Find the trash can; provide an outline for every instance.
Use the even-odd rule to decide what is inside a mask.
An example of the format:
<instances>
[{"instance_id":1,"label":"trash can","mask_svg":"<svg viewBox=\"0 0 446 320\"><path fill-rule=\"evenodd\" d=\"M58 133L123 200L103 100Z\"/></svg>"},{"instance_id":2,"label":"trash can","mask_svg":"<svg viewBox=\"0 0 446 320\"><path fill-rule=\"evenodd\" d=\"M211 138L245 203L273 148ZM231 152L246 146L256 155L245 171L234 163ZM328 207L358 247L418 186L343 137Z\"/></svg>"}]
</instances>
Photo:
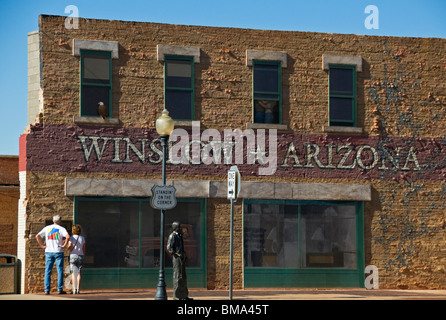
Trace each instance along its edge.
<instances>
[{"instance_id":1,"label":"trash can","mask_svg":"<svg viewBox=\"0 0 446 320\"><path fill-rule=\"evenodd\" d=\"M5 254L0 254L0 294L15 294L19 292L17 292L18 286L17 287L18 268L17 257L13 255Z\"/></svg>"}]
</instances>

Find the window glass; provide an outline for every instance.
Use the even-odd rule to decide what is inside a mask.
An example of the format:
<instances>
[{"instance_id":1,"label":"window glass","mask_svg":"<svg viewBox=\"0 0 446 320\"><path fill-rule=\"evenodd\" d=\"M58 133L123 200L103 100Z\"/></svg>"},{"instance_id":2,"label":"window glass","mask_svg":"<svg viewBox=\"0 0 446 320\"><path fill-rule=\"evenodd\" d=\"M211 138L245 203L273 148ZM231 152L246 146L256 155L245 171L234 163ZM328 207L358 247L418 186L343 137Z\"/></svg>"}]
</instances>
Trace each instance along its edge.
<instances>
[{"instance_id":1,"label":"window glass","mask_svg":"<svg viewBox=\"0 0 446 320\"><path fill-rule=\"evenodd\" d=\"M246 267L265 267L298 268L298 207L293 205L272 204L262 203L253 203L245 205L244 210L244 258Z\"/></svg>"},{"instance_id":2,"label":"window glass","mask_svg":"<svg viewBox=\"0 0 446 320\"><path fill-rule=\"evenodd\" d=\"M339 93L340 94L344 94L353 95L353 69L330 68L330 93L333 94Z\"/></svg>"},{"instance_id":3,"label":"window glass","mask_svg":"<svg viewBox=\"0 0 446 320\"><path fill-rule=\"evenodd\" d=\"M278 65L265 65L256 65L254 71L254 91L273 92L271 93L278 92L279 88L278 69Z\"/></svg>"},{"instance_id":4,"label":"window glass","mask_svg":"<svg viewBox=\"0 0 446 320\"><path fill-rule=\"evenodd\" d=\"M82 226L82 234L86 239L86 255L84 259L85 268L159 268L160 242L160 210L153 209L147 200L138 200L132 201L116 199L88 200L78 200L76 222ZM182 226L185 251L188 259L188 267L201 267L202 221L201 202L197 200L179 201L176 207L165 214L165 245L172 230L171 226L174 221L179 221ZM171 257L165 249L165 267L172 267Z\"/></svg>"},{"instance_id":5,"label":"window glass","mask_svg":"<svg viewBox=\"0 0 446 320\"><path fill-rule=\"evenodd\" d=\"M280 123L281 81L280 63L274 62L256 61L253 65L253 80L254 102L254 123Z\"/></svg>"},{"instance_id":6,"label":"window glass","mask_svg":"<svg viewBox=\"0 0 446 320\"><path fill-rule=\"evenodd\" d=\"M98 56L84 56L83 70L83 79L84 81L101 83L102 82L108 83L110 78L110 61L108 57Z\"/></svg>"},{"instance_id":7,"label":"window glass","mask_svg":"<svg viewBox=\"0 0 446 320\"><path fill-rule=\"evenodd\" d=\"M254 123L278 123L279 117L279 112L278 101L267 99L260 98L254 101Z\"/></svg>"},{"instance_id":8,"label":"window glass","mask_svg":"<svg viewBox=\"0 0 446 320\"><path fill-rule=\"evenodd\" d=\"M103 102L107 109L110 104L110 91L109 87L91 86L84 85L82 88L82 115L87 116L98 116L98 103Z\"/></svg>"},{"instance_id":9,"label":"window glass","mask_svg":"<svg viewBox=\"0 0 446 320\"><path fill-rule=\"evenodd\" d=\"M174 119L181 120L192 120L194 115L193 110L193 96L194 90L193 67L193 57L177 57L173 56L171 57L166 57L165 64L165 106L168 111L170 116Z\"/></svg>"},{"instance_id":10,"label":"window glass","mask_svg":"<svg viewBox=\"0 0 446 320\"><path fill-rule=\"evenodd\" d=\"M244 202L244 261L245 267L263 268L339 268L356 269L357 265L356 230L356 205L316 205L292 204L285 202L249 200Z\"/></svg>"},{"instance_id":11,"label":"window glass","mask_svg":"<svg viewBox=\"0 0 446 320\"><path fill-rule=\"evenodd\" d=\"M329 121L331 126L354 126L356 122L356 82L355 84L356 76L356 70L354 66L330 66L329 73Z\"/></svg>"},{"instance_id":12,"label":"window glass","mask_svg":"<svg viewBox=\"0 0 446 320\"><path fill-rule=\"evenodd\" d=\"M332 121L339 120L344 120L352 122L353 120L353 102L351 98L339 98L331 97L330 100L330 119L332 119Z\"/></svg>"},{"instance_id":13,"label":"window glass","mask_svg":"<svg viewBox=\"0 0 446 320\"><path fill-rule=\"evenodd\" d=\"M328 268L332 267L354 269L356 268L356 229L355 206L341 206L303 205L301 208L301 236L302 258L302 266L307 267L319 267Z\"/></svg>"},{"instance_id":14,"label":"window glass","mask_svg":"<svg viewBox=\"0 0 446 320\"><path fill-rule=\"evenodd\" d=\"M256 93L255 96L256 97L255 101L264 100L271 100L276 102L277 103L280 97L280 95L278 94L270 94L260 93Z\"/></svg>"},{"instance_id":15,"label":"window glass","mask_svg":"<svg viewBox=\"0 0 446 320\"><path fill-rule=\"evenodd\" d=\"M104 201L83 201L78 203L78 218L77 222L82 226L82 234L86 239L86 255L84 261L85 267L96 268L129 268L138 267L138 252L129 247L130 240L138 237L139 227L139 217L138 202ZM129 253L133 257L129 260Z\"/></svg>"},{"instance_id":16,"label":"window glass","mask_svg":"<svg viewBox=\"0 0 446 320\"><path fill-rule=\"evenodd\" d=\"M111 93L112 91L112 76L110 72L112 63L111 52L97 51L81 50L81 108L80 112L81 116L89 116L98 117L98 103L103 102L106 108L108 117L111 117L112 103Z\"/></svg>"},{"instance_id":17,"label":"window glass","mask_svg":"<svg viewBox=\"0 0 446 320\"><path fill-rule=\"evenodd\" d=\"M167 71L166 74L167 78L166 79L166 86L169 87L186 88L190 88L192 84L192 78L191 61L167 61L166 64Z\"/></svg>"},{"instance_id":18,"label":"window glass","mask_svg":"<svg viewBox=\"0 0 446 320\"><path fill-rule=\"evenodd\" d=\"M189 79L192 75L191 70L191 61L171 60L173 61L167 61L167 76L170 77L189 77Z\"/></svg>"},{"instance_id":19,"label":"window glass","mask_svg":"<svg viewBox=\"0 0 446 320\"><path fill-rule=\"evenodd\" d=\"M168 237L172 231L171 225L174 221L178 221L182 224L184 247L188 261L188 267L201 267L201 221L200 202L179 202L175 208L169 211L165 216L165 244L167 244ZM147 203L143 204L142 224L144 227L142 231L141 246L141 251L143 259L142 267L147 268L159 268L160 230L160 214L159 210L155 210ZM172 267L172 261L166 249L165 256L166 267Z\"/></svg>"},{"instance_id":20,"label":"window glass","mask_svg":"<svg viewBox=\"0 0 446 320\"><path fill-rule=\"evenodd\" d=\"M174 119L191 119L191 103L192 91L184 91L166 90L166 100L165 102L166 108L169 112L169 116L170 116Z\"/></svg>"}]
</instances>

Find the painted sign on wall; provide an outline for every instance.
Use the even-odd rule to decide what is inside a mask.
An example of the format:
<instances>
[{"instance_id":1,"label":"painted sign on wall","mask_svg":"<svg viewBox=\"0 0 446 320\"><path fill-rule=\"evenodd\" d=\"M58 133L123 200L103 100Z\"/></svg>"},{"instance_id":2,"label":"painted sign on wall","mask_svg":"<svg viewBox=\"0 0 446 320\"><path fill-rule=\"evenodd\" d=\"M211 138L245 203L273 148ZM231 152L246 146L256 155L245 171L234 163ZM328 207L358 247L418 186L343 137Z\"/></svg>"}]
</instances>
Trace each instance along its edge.
<instances>
[{"instance_id":1,"label":"painted sign on wall","mask_svg":"<svg viewBox=\"0 0 446 320\"><path fill-rule=\"evenodd\" d=\"M271 174L277 176L291 176L306 177L386 179L412 178L440 180L446 178L446 143L445 139L365 136L332 136L328 135L268 134L263 133L263 144L258 137L251 141L245 136L230 140L195 139L190 134L187 143L180 144L180 139L169 142L168 172L195 175L225 175L230 166L236 164L243 175L261 175L259 168L272 167ZM27 138L27 169L32 171L146 173L158 173L162 157L160 142L156 130L132 128L88 128L47 125L34 127Z\"/></svg>"}]
</instances>

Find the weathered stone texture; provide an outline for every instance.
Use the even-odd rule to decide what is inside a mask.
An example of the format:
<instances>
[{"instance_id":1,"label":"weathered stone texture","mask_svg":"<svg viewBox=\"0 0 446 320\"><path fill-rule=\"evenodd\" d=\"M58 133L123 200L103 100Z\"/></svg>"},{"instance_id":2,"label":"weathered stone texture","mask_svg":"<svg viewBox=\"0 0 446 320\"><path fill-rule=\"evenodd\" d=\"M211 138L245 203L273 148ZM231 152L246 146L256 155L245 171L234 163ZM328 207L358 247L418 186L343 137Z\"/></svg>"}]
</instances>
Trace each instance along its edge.
<instances>
[{"instance_id":1,"label":"weathered stone texture","mask_svg":"<svg viewBox=\"0 0 446 320\"><path fill-rule=\"evenodd\" d=\"M79 115L79 58L72 55L72 39L119 41L119 59L113 59L113 116L119 118L124 127L152 127L163 107L163 63L157 60L157 45L176 45L201 48L201 62L195 64L195 98L196 118L202 122L202 126L218 129L242 127L252 122L252 69L246 65L246 53L247 49L281 52L286 52L288 65L283 70L283 122L295 133L321 133L328 120L327 96L328 92L328 72L322 68L322 55L361 56L363 61L363 71L357 73L358 102L358 126L364 128L364 133L398 136L442 136L446 129L444 123L445 111L445 59L446 43L444 39L400 38L302 32L253 30L247 29L168 25L162 24L79 19L79 29L64 29L64 17L42 16L40 26L42 33L43 60L44 114L46 122L71 124L73 117ZM224 119L218 118L221 113L225 114Z\"/></svg>"},{"instance_id":2,"label":"weathered stone texture","mask_svg":"<svg viewBox=\"0 0 446 320\"><path fill-rule=\"evenodd\" d=\"M17 255L17 214L18 210L17 205L20 193L19 189L18 168L18 156L0 156L0 254L6 254Z\"/></svg>"}]
</instances>

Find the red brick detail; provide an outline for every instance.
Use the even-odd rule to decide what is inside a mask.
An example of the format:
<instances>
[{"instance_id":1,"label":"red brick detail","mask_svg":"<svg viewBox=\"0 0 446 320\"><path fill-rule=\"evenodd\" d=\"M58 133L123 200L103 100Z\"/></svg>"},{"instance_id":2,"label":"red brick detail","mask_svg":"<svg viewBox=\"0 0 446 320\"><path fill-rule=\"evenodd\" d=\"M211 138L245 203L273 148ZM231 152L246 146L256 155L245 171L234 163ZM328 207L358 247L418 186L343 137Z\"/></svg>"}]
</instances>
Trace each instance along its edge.
<instances>
[{"instance_id":1,"label":"red brick detail","mask_svg":"<svg viewBox=\"0 0 446 320\"><path fill-rule=\"evenodd\" d=\"M27 134L22 134L19 139L19 172L26 171L27 157Z\"/></svg>"}]
</instances>

